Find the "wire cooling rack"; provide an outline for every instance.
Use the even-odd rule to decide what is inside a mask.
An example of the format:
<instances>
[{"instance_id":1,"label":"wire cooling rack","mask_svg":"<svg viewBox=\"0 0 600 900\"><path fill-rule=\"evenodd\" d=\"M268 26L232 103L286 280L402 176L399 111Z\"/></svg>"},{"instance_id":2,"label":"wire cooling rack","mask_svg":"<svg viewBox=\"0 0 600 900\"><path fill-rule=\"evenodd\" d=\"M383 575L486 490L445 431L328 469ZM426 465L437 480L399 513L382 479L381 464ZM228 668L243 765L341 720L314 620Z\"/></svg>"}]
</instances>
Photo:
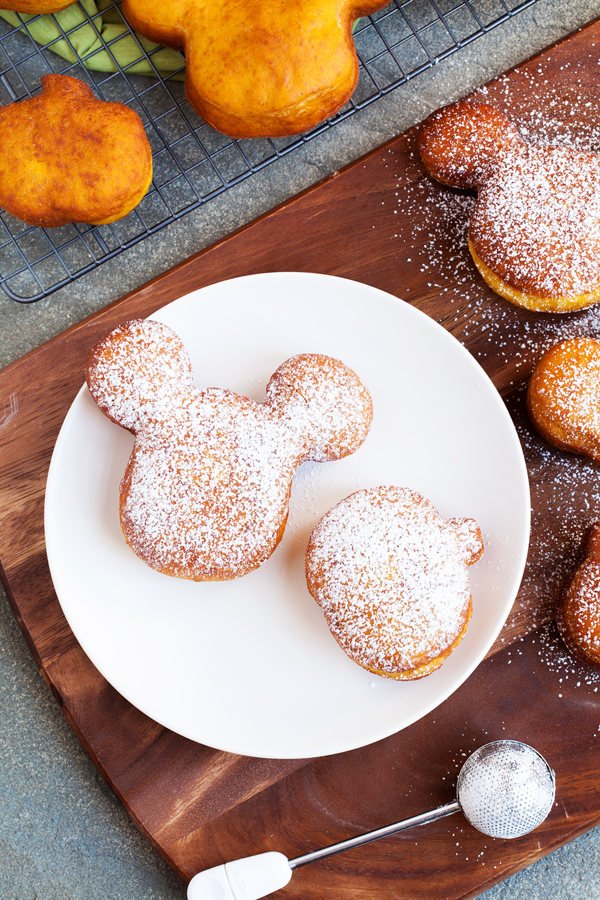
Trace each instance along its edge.
<instances>
[{"instance_id":1,"label":"wire cooling rack","mask_svg":"<svg viewBox=\"0 0 600 900\"><path fill-rule=\"evenodd\" d=\"M160 63L162 51L132 33L120 11L119 0L81 0L76 11L76 24L62 16L28 18L27 27L0 18L0 104L4 104L33 95L40 90L40 77L47 73L69 74L88 82L98 98L126 103L140 114L153 152L154 178L148 194L134 211L116 223L94 227L76 224L50 229L31 227L0 210L0 285L9 298L24 303L42 299L232 187L417 75L531 5L538 0L394 0L387 7L357 23L354 35L360 63L360 80L351 101L332 118L302 136L285 139L234 140L215 131L200 119L185 98L183 87L184 60L170 53L171 67L166 74ZM123 33L151 74L139 75L139 64L122 60ZM93 44L81 40L83 27ZM98 71L96 64L101 58L105 71Z\"/></svg>"}]
</instances>

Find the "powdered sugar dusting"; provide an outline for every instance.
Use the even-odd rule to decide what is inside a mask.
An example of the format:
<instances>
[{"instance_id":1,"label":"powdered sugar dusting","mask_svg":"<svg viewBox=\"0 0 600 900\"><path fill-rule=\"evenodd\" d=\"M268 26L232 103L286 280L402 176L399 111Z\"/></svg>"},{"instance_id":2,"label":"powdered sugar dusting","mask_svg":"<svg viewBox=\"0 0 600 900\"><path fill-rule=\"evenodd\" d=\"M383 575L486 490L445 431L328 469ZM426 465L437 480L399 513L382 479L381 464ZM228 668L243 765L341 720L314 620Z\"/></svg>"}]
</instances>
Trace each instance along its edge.
<instances>
[{"instance_id":1,"label":"powdered sugar dusting","mask_svg":"<svg viewBox=\"0 0 600 900\"><path fill-rule=\"evenodd\" d=\"M513 73L499 77L492 86L485 85L477 90L476 96L484 102L500 103L502 107L511 111L513 118L517 118L519 131L524 140L539 146L558 145L574 147L584 151L600 150L600 124L594 113L595 107L594 98L589 94L590 75L596 76L598 56L596 52L589 55L593 65L592 71L581 57L572 59L555 69L551 61L539 61L537 66L517 68Z\"/></svg>"},{"instance_id":2,"label":"powdered sugar dusting","mask_svg":"<svg viewBox=\"0 0 600 900\"><path fill-rule=\"evenodd\" d=\"M600 337L600 304L567 316L527 314L514 305L498 297L490 298L490 290L478 274L468 249L467 239L470 218L475 206L475 198L472 194L439 185L427 178L404 188L401 202L405 213L412 225L406 238L411 244L408 263L427 279L429 289L444 297L446 308L438 320L464 343L468 344L472 335L477 335L477 348L473 353L491 374L500 368L508 375L505 384L515 383L530 371L542 354L554 344L568 338L591 336ZM412 299L408 290L407 299Z\"/></svg>"},{"instance_id":3,"label":"powdered sugar dusting","mask_svg":"<svg viewBox=\"0 0 600 900\"><path fill-rule=\"evenodd\" d=\"M88 364L88 385L99 406L112 420L136 432L136 442L121 484L121 524L128 543L143 560L161 572L195 580L236 578L266 561L281 538L287 517L291 483L296 467L305 460L337 459L357 449L368 434L372 415L370 395L357 376L340 361L316 354L303 354L285 362L273 376L262 405L220 388L196 389L191 382L191 368L181 341L167 326L149 320L131 322L115 330L95 348Z\"/></svg>"},{"instance_id":4,"label":"powdered sugar dusting","mask_svg":"<svg viewBox=\"0 0 600 900\"><path fill-rule=\"evenodd\" d=\"M570 582L565 589L557 618L557 624L567 646L585 661L600 666L600 523L595 523L588 536L584 557Z\"/></svg>"},{"instance_id":5,"label":"powdered sugar dusting","mask_svg":"<svg viewBox=\"0 0 600 900\"><path fill-rule=\"evenodd\" d=\"M559 594L575 569L587 529L600 515L600 482L597 462L553 447L535 431L525 411L526 378L544 353L557 343L572 338L600 337L600 303L569 315L551 315L529 312L493 294L480 276L467 247L469 224L476 202L476 193L442 185L424 174L414 138L407 145L406 158L390 191L391 209L387 219L390 241L407 273L401 295L410 301L417 295L419 305L466 345L505 394L527 461L532 504L531 544L521 589L495 650L536 628L540 657L553 673L576 684L600 684L599 672L576 662L564 646L553 623ZM480 100L499 105L517 126L522 140L537 147L558 146L589 152L600 151L600 120L594 114L596 89L583 60L574 58L558 68L530 65L477 91ZM596 52L591 62L595 78L598 57ZM394 156L389 152L387 169L394 167Z\"/></svg>"},{"instance_id":6,"label":"powdered sugar dusting","mask_svg":"<svg viewBox=\"0 0 600 900\"><path fill-rule=\"evenodd\" d=\"M525 401L527 387L525 383L508 398L508 406L519 436L527 463L531 496L531 534L530 549L523 579L516 602L507 622L507 631L523 633L525 625L528 631L538 628L554 617L561 591L577 565L585 535L591 523L597 518L600 507L600 482L597 464L585 457L559 450L548 443L534 428L527 414Z\"/></svg>"},{"instance_id":7,"label":"powdered sugar dusting","mask_svg":"<svg viewBox=\"0 0 600 900\"><path fill-rule=\"evenodd\" d=\"M479 529L473 520L444 520L429 501L408 488L380 487L354 493L328 512L313 531L306 554L306 566L309 588L321 606L333 635L350 657L364 666L392 676L427 664L450 648L461 634L470 614L470 587L466 566L480 555L483 548Z\"/></svg>"},{"instance_id":8,"label":"powdered sugar dusting","mask_svg":"<svg viewBox=\"0 0 600 900\"><path fill-rule=\"evenodd\" d=\"M120 335L118 340L113 340L110 335L94 348L88 361L86 374L88 386L100 409L114 421L131 431L135 432L148 420L155 418L155 410L171 405L176 408L180 398L192 386L192 374L190 361L178 336L170 329L159 323L148 324L145 320L132 320L126 330L114 332Z\"/></svg>"},{"instance_id":9,"label":"powdered sugar dusting","mask_svg":"<svg viewBox=\"0 0 600 900\"><path fill-rule=\"evenodd\" d=\"M600 405L598 401L600 394L600 341L581 338L562 342L551 349L539 362L530 381L528 400L530 414L540 432L552 442L600 460Z\"/></svg>"},{"instance_id":10,"label":"powdered sugar dusting","mask_svg":"<svg viewBox=\"0 0 600 900\"><path fill-rule=\"evenodd\" d=\"M535 637L531 639L537 650L538 657L550 673L557 676L558 697L562 697L561 690L566 690L569 685L575 688L588 687L593 687L593 693L598 693L600 685L600 668L579 662L567 649L557 630L555 622L550 622L540 628L536 633ZM515 652L520 653L519 644L514 644Z\"/></svg>"},{"instance_id":11,"label":"powdered sugar dusting","mask_svg":"<svg viewBox=\"0 0 600 900\"><path fill-rule=\"evenodd\" d=\"M518 153L513 149L498 154L492 173L481 186L470 226L470 234L475 251L494 273L512 286L540 297L561 298L572 295L586 295L597 289L600 282L600 157L568 148L537 147L522 145Z\"/></svg>"},{"instance_id":12,"label":"powdered sugar dusting","mask_svg":"<svg viewBox=\"0 0 600 900\"><path fill-rule=\"evenodd\" d=\"M596 663L600 665L600 565L597 561L588 564L578 580L576 592L566 613L572 630L576 628L577 643L584 653Z\"/></svg>"},{"instance_id":13,"label":"powdered sugar dusting","mask_svg":"<svg viewBox=\"0 0 600 900\"><path fill-rule=\"evenodd\" d=\"M396 226L392 239L402 244L402 257L407 268L426 278L429 291L445 298L445 309L435 317L461 341L468 344L473 335L477 335L477 347L472 350L490 374L503 370L502 388L528 373L543 352L556 342L572 337L600 335L600 305L595 305L570 316L524 315L520 308L491 293L479 274L468 250L469 223L476 204L475 192L445 186L424 175L419 176L420 158L414 142L408 147L409 171L416 173L408 184L402 171L392 197L407 226L399 232L397 222L390 221L390 226ZM555 91L547 81L541 89L538 82L538 72L531 73L530 95L540 98L533 108L521 109L511 79L500 80L492 96L484 87L477 94L485 102L499 102L507 109L523 140L534 146L544 147L553 144L586 152L600 150L600 124L591 116L583 117L580 109L588 104L561 81ZM404 287L405 299L412 300L412 288Z\"/></svg>"},{"instance_id":14,"label":"powdered sugar dusting","mask_svg":"<svg viewBox=\"0 0 600 900\"><path fill-rule=\"evenodd\" d=\"M471 100L463 100L435 113L425 122L419 137L420 151L428 171L441 182L459 187L478 188L478 197L470 224L470 237L476 254L495 276L514 288L532 295L532 308L562 311L567 302L582 304L581 296L594 292L600 284L600 156L572 148L529 145L521 139L511 122L494 106ZM561 305L543 302L552 299Z\"/></svg>"}]
</instances>

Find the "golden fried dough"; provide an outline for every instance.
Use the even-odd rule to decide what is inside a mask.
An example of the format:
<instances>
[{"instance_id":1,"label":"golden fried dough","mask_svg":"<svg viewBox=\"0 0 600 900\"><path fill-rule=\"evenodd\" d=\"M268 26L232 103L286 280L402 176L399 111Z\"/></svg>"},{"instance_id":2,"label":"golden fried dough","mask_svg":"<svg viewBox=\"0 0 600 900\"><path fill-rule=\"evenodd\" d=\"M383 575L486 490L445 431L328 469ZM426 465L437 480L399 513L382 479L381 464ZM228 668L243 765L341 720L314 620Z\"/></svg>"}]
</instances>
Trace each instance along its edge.
<instances>
[{"instance_id":1,"label":"golden fried dough","mask_svg":"<svg viewBox=\"0 0 600 900\"><path fill-rule=\"evenodd\" d=\"M557 623L559 631L567 647L576 658L600 667L600 523L594 523L586 539L583 558L570 581L562 593L557 612Z\"/></svg>"},{"instance_id":2,"label":"golden fried dough","mask_svg":"<svg viewBox=\"0 0 600 900\"><path fill-rule=\"evenodd\" d=\"M186 94L192 106L215 129L236 138L285 136L305 132L336 112L348 101L358 80L358 63L352 33L353 21L386 5L387 0L268 0L240 0L230 5L217 0L123 0L123 12L132 26L151 40L185 51L186 65Z\"/></svg>"},{"instance_id":3,"label":"golden fried dough","mask_svg":"<svg viewBox=\"0 0 600 900\"><path fill-rule=\"evenodd\" d=\"M31 14L44 14L57 12L72 4L73 0L0 0L0 9L8 10L20 13Z\"/></svg>"},{"instance_id":4,"label":"golden fried dough","mask_svg":"<svg viewBox=\"0 0 600 900\"><path fill-rule=\"evenodd\" d=\"M122 530L129 546L144 562L161 573L197 581L234 579L243 576L266 561L282 538L287 520L291 485L296 468L305 460L320 462L342 458L358 449L369 432L372 416L371 397L354 372L339 361L319 354L301 354L285 361L270 378L262 404L220 388L196 389L193 384L190 359L179 337L165 325L152 320L133 320L114 330L94 348L88 362L86 375L89 389L102 413L137 436L120 488L120 514Z\"/></svg>"},{"instance_id":5,"label":"golden fried dough","mask_svg":"<svg viewBox=\"0 0 600 900\"><path fill-rule=\"evenodd\" d=\"M517 305L536 311L563 313L583 308L600 301L600 155L567 147L535 146L522 140L516 128L499 109L473 100L464 100L436 112L425 121L419 136L421 158L429 174L444 184L478 190L477 200L469 225L469 248L479 272L492 290Z\"/></svg>"},{"instance_id":6,"label":"golden fried dough","mask_svg":"<svg viewBox=\"0 0 600 900\"><path fill-rule=\"evenodd\" d=\"M0 108L0 205L14 216L31 225L53 228L73 221L95 225L113 221L126 215L138 204L149 188L152 177L152 154L142 123L137 113L120 103L98 100L84 82L70 76L46 75L41 78L42 93L34 97Z\"/></svg>"},{"instance_id":7,"label":"golden fried dough","mask_svg":"<svg viewBox=\"0 0 600 900\"><path fill-rule=\"evenodd\" d=\"M600 460L600 341L592 338L575 338L560 343L550 348L536 365L529 383L527 398L527 407L532 422L543 437L557 447Z\"/></svg>"},{"instance_id":8,"label":"golden fried dough","mask_svg":"<svg viewBox=\"0 0 600 900\"><path fill-rule=\"evenodd\" d=\"M350 658L374 674L398 680L416 680L438 669L463 639L471 616L472 602L467 568L482 555L483 545L480 529L474 519L444 519L427 499L411 489L387 486L355 492L331 509L315 526L306 550L305 565L308 590L322 608L332 635Z\"/></svg>"}]
</instances>

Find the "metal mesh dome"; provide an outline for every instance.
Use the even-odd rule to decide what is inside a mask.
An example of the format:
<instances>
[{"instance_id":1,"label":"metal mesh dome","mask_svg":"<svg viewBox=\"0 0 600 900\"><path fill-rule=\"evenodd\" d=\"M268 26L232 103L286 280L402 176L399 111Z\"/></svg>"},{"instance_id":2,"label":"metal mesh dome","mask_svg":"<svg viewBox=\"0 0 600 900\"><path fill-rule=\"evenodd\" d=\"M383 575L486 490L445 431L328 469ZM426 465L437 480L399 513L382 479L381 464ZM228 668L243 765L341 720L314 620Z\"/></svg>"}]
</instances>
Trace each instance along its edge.
<instances>
[{"instance_id":1,"label":"metal mesh dome","mask_svg":"<svg viewBox=\"0 0 600 900\"><path fill-rule=\"evenodd\" d=\"M518 741L505 740L486 744L470 756L459 773L457 788L457 798L464 815L475 828L487 835L500 838L516 838L529 832L541 824L550 812L554 801L555 787L554 774L543 757L531 747Z\"/></svg>"}]
</instances>

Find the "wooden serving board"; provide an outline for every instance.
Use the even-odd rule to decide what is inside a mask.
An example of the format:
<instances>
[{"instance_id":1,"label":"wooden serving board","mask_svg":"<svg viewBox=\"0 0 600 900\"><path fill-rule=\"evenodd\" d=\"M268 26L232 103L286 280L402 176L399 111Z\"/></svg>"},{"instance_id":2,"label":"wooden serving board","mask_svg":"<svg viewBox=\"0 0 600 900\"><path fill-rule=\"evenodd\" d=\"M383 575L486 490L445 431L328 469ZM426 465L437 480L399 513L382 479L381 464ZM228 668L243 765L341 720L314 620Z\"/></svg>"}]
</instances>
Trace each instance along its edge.
<instances>
[{"instance_id":1,"label":"wooden serving board","mask_svg":"<svg viewBox=\"0 0 600 900\"><path fill-rule=\"evenodd\" d=\"M80 740L139 828L185 881L201 868L254 852L277 849L292 857L359 832L430 809L452 798L456 776L466 755L489 740L510 736L538 747L557 772L557 805L544 825L526 838L504 842L485 838L459 815L299 870L278 896L308 899L329 896L359 900L470 898L600 822L600 678L592 669L575 664L554 634L551 623L558 590L575 563L586 526L600 516L600 473L597 466L549 447L532 431L524 411L524 385L532 366L547 346L568 335L600 335L600 316L595 310L559 317L524 312L493 295L479 278L466 250L466 225L474 197L430 182L420 167L414 129L54 339L0 372L0 388L4 411L0 424L0 556L3 580L15 614L40 669ZM64 417L83 380L84 364L91 346L112 327L128 318L146 315L190 291L226 278L269 271L312 271L351 278L381 288L419 307L464 342L504 395L522 441L531 481L533 522L528 566L513 612L488 658L448 701L413 726L377 744L339 755L310 761L243 758L196 744L162 728L127 703L92 666L70 631L53 590L45 554L43 516L45 480L54 443ZM532 136L599 147L600 23L596 23L489 85L484 92Z\"/></svg>"}]
</instances>

